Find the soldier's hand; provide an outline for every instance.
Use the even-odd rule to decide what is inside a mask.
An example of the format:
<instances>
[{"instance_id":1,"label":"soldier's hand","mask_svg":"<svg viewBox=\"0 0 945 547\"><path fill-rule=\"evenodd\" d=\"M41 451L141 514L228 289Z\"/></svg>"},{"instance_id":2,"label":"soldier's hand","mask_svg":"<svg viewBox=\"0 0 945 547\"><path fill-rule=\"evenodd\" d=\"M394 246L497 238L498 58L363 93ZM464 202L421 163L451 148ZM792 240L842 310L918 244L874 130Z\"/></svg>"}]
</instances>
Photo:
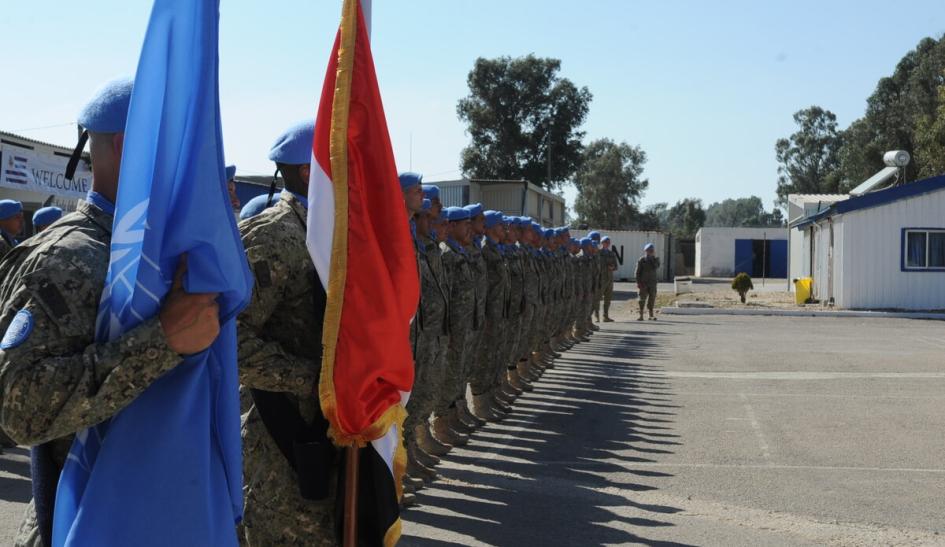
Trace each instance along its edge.
<instances>
[{"instance_id":1,"label":"soldier's hand","mask_svg":"<svg viewBox=\"0 0 945 547\"><path fill-rule=\"evenodd\" d=\"M174 351L183 355L198 353L209 347L219 334L219 309L216 301L217 293L188 294L183 290L183 276L187 270L186 255L182 255L179 262L172 287L165 299L159 315L160 322L169 346Z\"/></svg>"}]
</instances>

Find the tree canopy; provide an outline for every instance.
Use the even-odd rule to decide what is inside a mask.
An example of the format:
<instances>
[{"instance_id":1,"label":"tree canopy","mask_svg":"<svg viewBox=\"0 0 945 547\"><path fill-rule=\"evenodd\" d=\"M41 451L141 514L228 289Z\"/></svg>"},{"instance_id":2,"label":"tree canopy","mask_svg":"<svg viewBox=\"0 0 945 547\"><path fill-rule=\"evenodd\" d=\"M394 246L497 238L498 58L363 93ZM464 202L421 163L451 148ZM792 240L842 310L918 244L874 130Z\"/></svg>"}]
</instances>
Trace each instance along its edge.
<instances>
[{"instance_id":1,"label":"tree canopy","mask_svg":"<svg viewBox=\"0 0 945 547\"><path fill-rule=\"evenodd\" d=\"M771 213L765 211L762 200L757 195L746 198L728 199L712 204L707 208L704 226L713 227L779 227L785 224L781 210L775 207Z\"/></svg>"},{"instance_id":2,"label":"tree canopy","mask_svg":"<svg viewBox=\"0 0 945 547\"><path fill-rule=\"evenodd\" d=\"M780 139L776 143L775 147L778 164L778 184L777 188L778 202L782 205L786 203L787 195L793 193L837 193L839 184L839 152L843 142L838 128L835 114L818 106L812 106L794 113L793 118L799 129L789 137Z\"/></svg>"},{"instance_id":3,"label":"tree canopy","mask_svg":"<svg viewBox=\"0 0 945 547\"><path fill-rule=\"evenodd\" d=\"M459 118L466 123L471 142L461 153L461 170L469 178L525 180L541 185L550 190L555 189L574 175L582 160L584 132L579 130L587 116L592 95L586 87L578 87L568 79L560 76L561 60L528 55L520 58L502 57L491 59L478 58L468 77L469 94L458 102L457 111Z\"/></svg>"},{"instance_id":4,"label":"tree canopy","mask_svg":"<svg viewBox=\"0 0 945 547\"><path fill-rule=\"evenodd\" d=\"M578 216L578 222L605 229L617 230L633 228L639 220L639 201L649 184L642 176L647 154L639 147L631 146L625 143L616 143L609 139L600 139L589 143L585 149L581 167L577 171L573 180L579 193L575 203L575 211Z\"/></svg>"}]
</instances>

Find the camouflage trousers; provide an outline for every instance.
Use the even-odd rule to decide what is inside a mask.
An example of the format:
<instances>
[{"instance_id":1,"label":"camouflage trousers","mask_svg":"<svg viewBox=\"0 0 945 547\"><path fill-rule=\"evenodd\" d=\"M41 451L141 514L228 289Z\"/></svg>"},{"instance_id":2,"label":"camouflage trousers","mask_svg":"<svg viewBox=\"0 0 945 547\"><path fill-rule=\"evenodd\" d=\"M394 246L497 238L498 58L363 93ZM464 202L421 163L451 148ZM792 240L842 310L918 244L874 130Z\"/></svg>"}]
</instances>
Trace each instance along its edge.
<instances>
[{"instance_id":1,"label":"camouflage trousers","mask_svg":"<svg viewBox=\"0 0 945 547\"><path fill-rule=\"evenodd\" d=\"M500 318L487 318L485 328L482 332L474 361L471 364L471 369L468 377L471 391L474 396L479 396L491 390L494 386L496 362L501 360L500 355L502 350L505 346L505 338L508 334L508 319Z\"/></svg>"},{"instance_id":2,"label":"camouflage trousers","mask_svg":"<svg viewBox=\"0 0 945 547\"><path fill-rule=\"evenodd\" d=\"M241 545L267 547L275 545L286 546L322 546L327 547L336 545L334 531L336 478L330 479L331 491L325 500L315 501L303 499L300 495L297 476L269 434L257 411L253 408L243 416L242 432L244 456L244 518L241 528Z\"/></svg>"},{"instance_id":3,"label":"camouflage trousers","mask_svg":"<svg viewBox=\"0 0 945 547\"><path fill-rule=\"evenodd\" d=\"M513 335L513 343L511 352L507 360L507 366L511 367L516 365L519 360L530 357L532 345L531 330L531 326L535 318L536 308L534 304L526 302L523 312L519 315L517 327L512 331Z\"/></svg>"},{"instance_id":4,"label":"camouflage trousers","mask_svg":"<svg viewBox=\"0 0 945 547\"><path fill-rule=\"evenodd\" d=\"M465 351L471 340L473 332L470 325L464 328L453 328L447 347L442 387L438 394L435 412L440 415L450 409L461 395L457 395L465 390L466 375L464 370L466 357Z\"/></svg>"},{"instance_id":5,"label":"camouflage trousers","mask_svg":"<svg viewBox=\"0 0 945 547\"><path fill-rule=\"evenodd\" d=\"M446 370L447 354L449 346L449 336L442 335L438 336L428 335L421 332L418 338L416 356L415 360L416 364L414 385L406 407L408 414L404 424L404 438L406 442L412 439L416 426L426 423L436 407L446 379Z\"/></svg>"}]
</instances>

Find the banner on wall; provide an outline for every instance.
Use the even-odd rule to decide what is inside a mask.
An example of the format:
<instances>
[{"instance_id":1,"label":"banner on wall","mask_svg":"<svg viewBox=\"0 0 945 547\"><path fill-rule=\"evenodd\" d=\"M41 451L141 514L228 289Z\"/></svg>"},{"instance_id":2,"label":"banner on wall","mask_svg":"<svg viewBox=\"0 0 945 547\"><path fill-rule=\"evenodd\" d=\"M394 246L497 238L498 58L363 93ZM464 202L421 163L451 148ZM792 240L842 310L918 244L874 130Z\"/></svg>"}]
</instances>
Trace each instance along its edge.
<instances>
[{"instance_id":1,"label":"banner on wall","mask_svg":"<svg viewBox=\"0 0 945 547\"><path fill-rule=\"evenodd\" d=\"M41 201L50 195L55 196L55 202L74 203L76 199L84 198L92 183L92 174L85 163L81 161L72 182L65 179L65 171L69 158L49 153L45 153L21 147L5 144L0 147L0 188L4 188L41 194L46 197L36 200Z\"/></svg>"}]
</instances>

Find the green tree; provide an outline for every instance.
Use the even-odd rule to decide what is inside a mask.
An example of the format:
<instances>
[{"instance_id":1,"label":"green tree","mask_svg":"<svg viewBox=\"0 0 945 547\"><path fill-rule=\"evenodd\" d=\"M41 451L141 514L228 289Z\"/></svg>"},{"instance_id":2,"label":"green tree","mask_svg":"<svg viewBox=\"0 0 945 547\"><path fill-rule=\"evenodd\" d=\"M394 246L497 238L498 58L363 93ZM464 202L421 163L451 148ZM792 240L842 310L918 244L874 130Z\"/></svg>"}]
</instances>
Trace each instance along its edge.
<instances>
[{"instance_id":1,"label":"green tree","mask_svg":"<svg viewBox=\"0 0 945 547\"><path fill-rule=\"evenodd\" d=\"M698 230L704 225L706 218L706 213L700 199L690 198L686 198L678 202L668 210L666 221L662 229L668 231L678 238L693 238Z\"/></svg>"},{"instance_id":2,"label":"green tree","mask_svg":"<svg viewBox=\"0 0 945 547\"><path fill-rule=\"evenodd\" d=\"M585 223L591 226L613 230L628 229L636 223L640 215L639 208L639 201L649 184L647 179L642 178L646 155L640 147L631 146L625 143L616 143L609 139L601 139L591 142L585 149L582 164L575 174L574 183L578 191L574 207L580 223Z\"/></svg>"},{"instance_id":3,"label":"green tree","mask_svg":"<svg viewBox=\"0 0 945 547\"><path fill-rule=\"evenodd\" d=\"M892 150L906 150L914 157L913 161L906 169L907 180L941 174L941 154L936 152L936 142L941 142L941 136L936 137L935 121L940 118L942 106L945 102L940 90L945 78L945 39L926 38L900 60L891 76L880 79L872 95L868 98L865 116L852 123L844 134L844 143L840 151L841 171L840 190L847 190L859 184L884 167L882 157L884 152Z\"/></svg>"},{"instance_id":4,"label":"green tree","mask_svg":"<svg viewBox=\"0 0 945 547\"><path fill-rule=\"evenodd\" d=\"M945 174L945 83L938 87L938 103L935 116L923 116L919 122L916 131L916 143L915 160L917 165L921 166L918 175L923 178ZM941 78L945 82L945 72Z\"/></svg>"},{"instance_id":5,"label":"green tree","mask_svg":"<svg viewBox=\"0 0 945 547\"><path fill-rule=\"evenodd\" d=\"M706 210L706 217L704 226L719 227L777 227L785 225L781 210L776 208L770 213L765 211L762 200L758 197L752 196L747 198L728 199L710 205Z\"/></svg>"},{"instance_id":6,"label":"green tree","mask_svg":"<svg viewBox=\"0 0 945 547\"><path fill-rule=\"evenodd\" d=\"M785 205L788 193L834 193L838 191L840 176L839 150L842 144L842 137L838 129L835 114L818 106L812 106L794 113L793 118L799 129L789 137L778 140L775 145L776 157L779 164L777 193L779 204Z\"/></svg>"},{"instance_id":7,"label":"green tree","mask_svg":"<svg viewBox=\"0 0 945 547\"><path fill-rule=\"evenodd\" d=\"M641 214L638 220L636 228L639 230L650 231L657 231L665 229L668 224L669 208L668 204L664 202L649 205Z\"/></svg>"},{"instance_id":8,"label":"green tree","mask_svg":"<svg viewBox=\"0 0 945 547\"><path fill-rule=\"evenodd\" d=\"M518 58L502 57L494 59L478 58L468 77L469 95L459 101L457 111L459 118L466 123L471 142L461 153L461 168L465 176L473 178L527 180L553 190L573 176L582 159L584 132L579 131L587 116L592 95L586 87L579 88L569 80L559 76L561 60L528 56Z\"/></svg>"}]
</instances>

